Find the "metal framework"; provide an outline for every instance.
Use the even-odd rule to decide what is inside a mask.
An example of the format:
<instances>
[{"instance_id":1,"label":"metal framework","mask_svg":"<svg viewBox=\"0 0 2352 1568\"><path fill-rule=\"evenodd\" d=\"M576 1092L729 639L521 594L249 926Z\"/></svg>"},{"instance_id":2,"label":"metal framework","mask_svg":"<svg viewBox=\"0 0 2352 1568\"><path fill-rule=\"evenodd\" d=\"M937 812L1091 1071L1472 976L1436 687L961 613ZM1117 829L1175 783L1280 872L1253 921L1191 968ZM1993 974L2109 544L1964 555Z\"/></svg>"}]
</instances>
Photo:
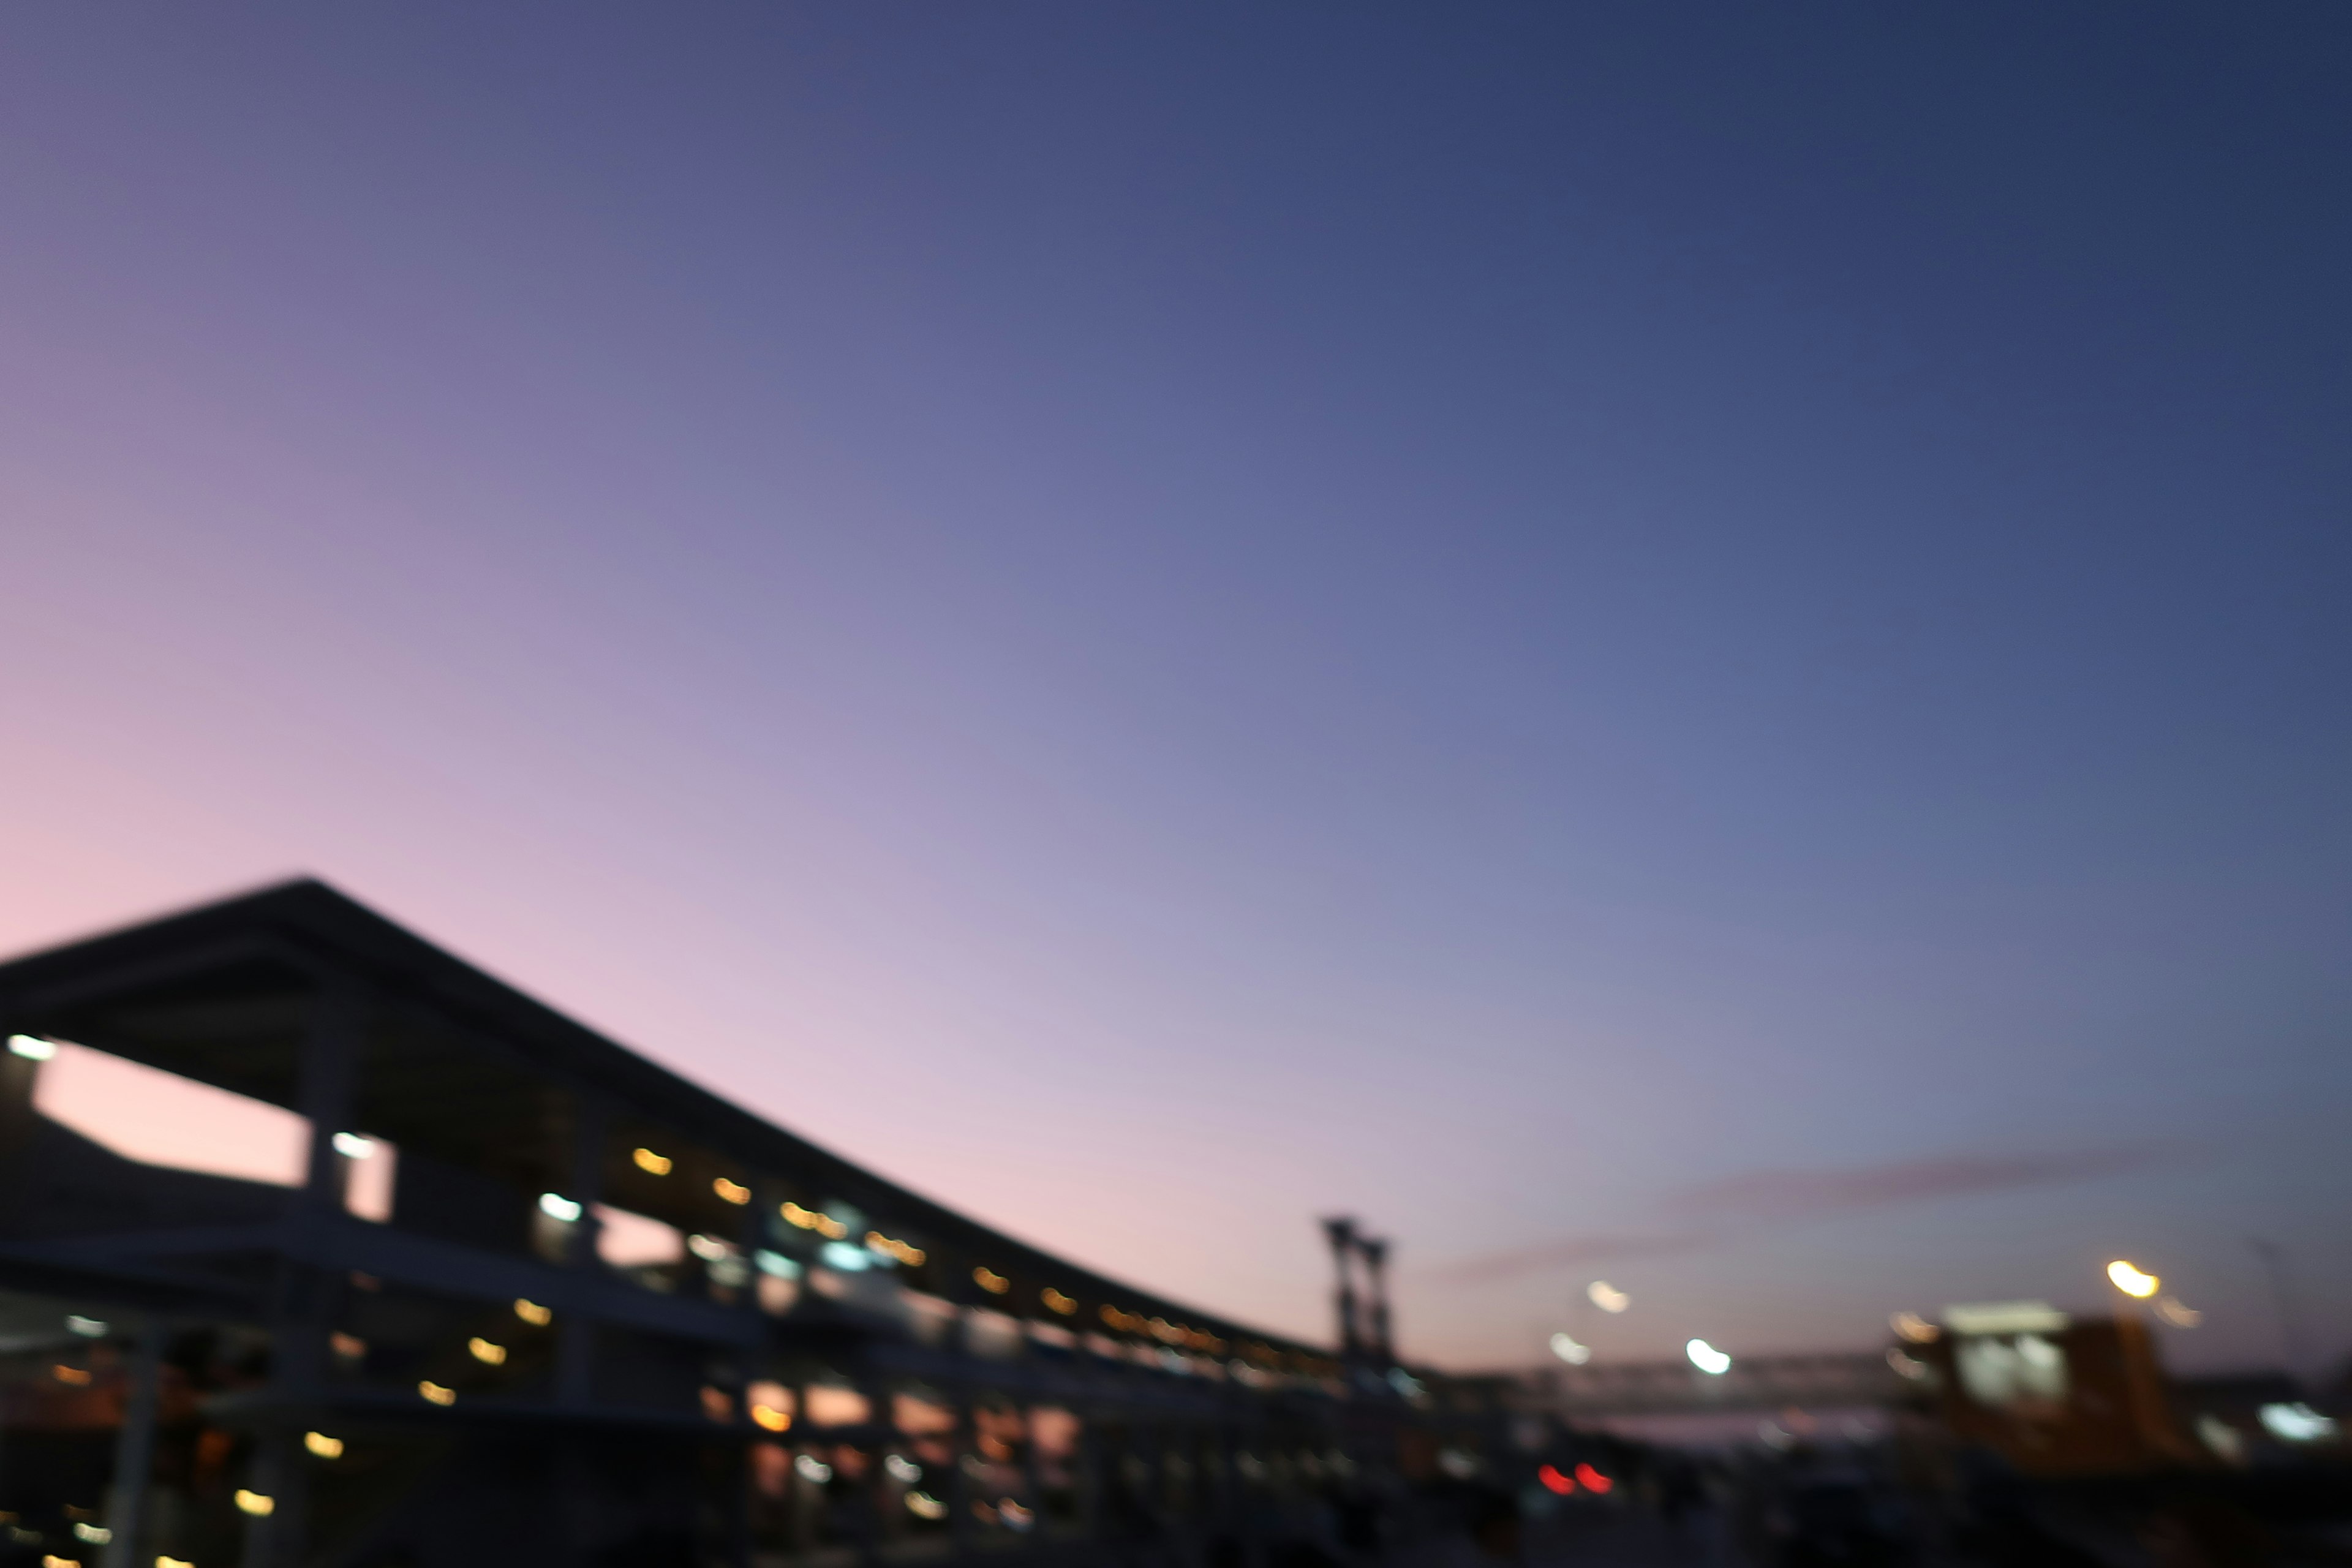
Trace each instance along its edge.
<instances>
[{"instance_id":1,"label":"metal framework","mask_svg":"<svg viewBox=\"0 0 2352 1568\"><path fill-rule=\"evenodd\" d=\"M1399 1369L1330 1354L1121 1284L889 1183L643 1059L313 880L290 883L2 965L0 973L0 1551L112 1568L509 1563L740 1564L1192 1552L1223 1539L1247 1556L1280 1532L1293 1499L1435 1446L1432 1394ZM293 1187L137 1163L40 1112L39 1073L63 1041L289 1110L301 1118L308 1155ZM354 1213L364 1160L392 1163L388 1211ZM629 1256L623 1233L676 1247Z\"/></svg>"}]
</instances>

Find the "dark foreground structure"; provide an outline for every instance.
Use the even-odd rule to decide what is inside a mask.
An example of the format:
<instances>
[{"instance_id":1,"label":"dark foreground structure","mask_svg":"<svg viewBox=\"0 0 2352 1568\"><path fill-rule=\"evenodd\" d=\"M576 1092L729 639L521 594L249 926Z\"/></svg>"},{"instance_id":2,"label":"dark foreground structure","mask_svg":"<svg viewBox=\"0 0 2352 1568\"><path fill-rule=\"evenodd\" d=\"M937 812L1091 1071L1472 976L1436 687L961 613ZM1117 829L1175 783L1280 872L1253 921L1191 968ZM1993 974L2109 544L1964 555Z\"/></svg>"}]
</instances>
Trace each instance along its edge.
<instances>
[{"instance_id":1,"label":"dark foreground structure","mask_svg":"<svg viewBox=\"0 0 2352 1568\"><path fill-rule=\"evenodd\" d=\"M1347 1360L1124 1287L893 1185L647 1062L315 882L298 882L0 966L0 1562L101 1568L802 1563L950 1559L1253 1563L1293 1552L1309 1500L1475 1466L1476 1418L1361 1346ZM247 1180L133 1157L49 1110L71 1068L100 1086L153 1069L289 1128L285 1175Z\"/></svg>"}]
</instances>

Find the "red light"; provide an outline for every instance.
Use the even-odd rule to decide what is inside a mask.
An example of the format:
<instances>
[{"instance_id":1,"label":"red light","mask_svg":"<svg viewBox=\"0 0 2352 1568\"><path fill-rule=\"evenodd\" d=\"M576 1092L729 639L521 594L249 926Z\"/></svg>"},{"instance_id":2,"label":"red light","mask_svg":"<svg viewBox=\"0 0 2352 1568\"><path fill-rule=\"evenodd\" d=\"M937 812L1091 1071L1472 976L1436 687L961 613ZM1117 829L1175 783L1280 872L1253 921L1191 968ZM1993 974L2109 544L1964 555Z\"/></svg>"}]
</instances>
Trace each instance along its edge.
<instances>
[{"instance_id":1,"label":"red light","mask_svg":"<svg viewBox=\"0 0 2352 1568\"><path fill-rule=\"evenodd\" d=\"M1539 1468L1538 1479L1546 1489L1558 1495L1566 1495L1575 1492L1578 1482L1549 1463Z\"/></svg>"},{"instance_id":2,"label":"red light","mask_svg":"<svg viewBox=\"0 0 2352 1568\"><path fill-rule=\"evenodd\" d=\"M1580 1463L1575 1468L1575 1479L1593 1493L1604 1495L1612 1489L1613 1481L1587 1463Z\"/></svg>"}]
</instances>

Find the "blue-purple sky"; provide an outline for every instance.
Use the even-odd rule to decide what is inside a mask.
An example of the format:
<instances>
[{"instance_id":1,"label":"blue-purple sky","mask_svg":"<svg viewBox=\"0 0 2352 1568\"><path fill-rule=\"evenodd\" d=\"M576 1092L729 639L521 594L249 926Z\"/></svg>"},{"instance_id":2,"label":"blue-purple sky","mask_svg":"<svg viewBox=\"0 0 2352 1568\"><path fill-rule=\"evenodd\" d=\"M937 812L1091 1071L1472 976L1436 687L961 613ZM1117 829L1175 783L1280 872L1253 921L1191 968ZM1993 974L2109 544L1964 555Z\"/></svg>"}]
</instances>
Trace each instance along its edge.
<instances>
[{"instance_id":1,"label":"blue-purple sky","mask_svg":"<svg viewBox=\"0 0 2352 1568\"><path fill-rule=\"evenodd\" d=\"M1323 1326L1316 1214L1351 1208L1397 1238L1406 1348L1454 1365L1528 1360L1596 1275L1634 1294L1623 1318L1574 1320L1605 1354L1870 1345L1891 1310L2026 1295L2099 1309L2106 1258L2135 1257L2210 1316L2168 1352L2191 1365L2276 1361L2279 1337L2245 1237L2287 1245L2320 1360L2351 1343L2352 708L2352 15L2340 7L1386 7L1352 5L423 5L18 9L0 31L0 947L23 948L289 873L311 870L677 1068L901 1178L1119 1273L1281 1328Z\"/></svg>"}]
</instances>

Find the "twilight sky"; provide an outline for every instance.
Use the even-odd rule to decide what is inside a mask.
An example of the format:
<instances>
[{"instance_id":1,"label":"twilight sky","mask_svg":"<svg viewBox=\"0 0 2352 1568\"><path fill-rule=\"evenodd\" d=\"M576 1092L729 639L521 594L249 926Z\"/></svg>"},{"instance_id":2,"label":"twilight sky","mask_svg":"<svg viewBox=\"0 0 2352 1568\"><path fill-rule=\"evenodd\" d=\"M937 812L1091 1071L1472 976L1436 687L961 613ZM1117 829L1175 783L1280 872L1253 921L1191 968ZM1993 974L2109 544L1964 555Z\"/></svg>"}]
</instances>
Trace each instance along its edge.
<instances>
[{"instance_id":1,"label":"twilight sky","mask_svg":"<svg viewBox=\"0 0 2352 1568\"><path fill-rule=\"evenodd\" d=\"M2186 1365L2277 1362L2281 1337L2246 1237L2288 1247L2314 1364L2352 1347L2352 16L2340 7L1694 7L415 5L19 9L0 29L0 949L17 950L309 870L662 1060L908 1183L1135 1279L1286 1330L1325 1327L1315 1215L1348 1208L1396 1237L1406 1349L1455 1366L1524 1361L1570 1321L1607 1355L1870 1346L1892 1310L2025 1295L2100 1309L2106 1258L2134 1257L2209 1316L2168 1350ZM1635 1297L1617 1320L1568 1306L1598 1276Z\"/></svg>"}]
</instances>

